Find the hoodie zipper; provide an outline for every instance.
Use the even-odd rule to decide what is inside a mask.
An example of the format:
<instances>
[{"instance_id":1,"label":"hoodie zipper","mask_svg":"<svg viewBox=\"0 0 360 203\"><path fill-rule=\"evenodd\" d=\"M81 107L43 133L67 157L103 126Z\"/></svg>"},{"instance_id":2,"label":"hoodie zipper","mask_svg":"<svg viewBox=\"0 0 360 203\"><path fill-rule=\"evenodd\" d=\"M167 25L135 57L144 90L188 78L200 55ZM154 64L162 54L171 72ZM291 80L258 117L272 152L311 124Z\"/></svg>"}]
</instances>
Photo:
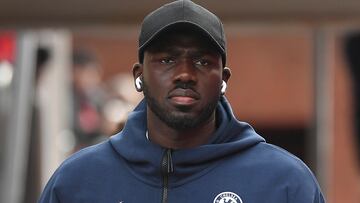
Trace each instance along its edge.
<instances>
[{"instance_id":1,"label":"hoodie zipper","mask_svg":"<svg viewBox=\"0 0 360 203\"><path fill-rule=\"evenodd\" d=\"M167 149L164 154L162 160L161 166L162 172L163 182L162 199L162 203L167 203L168 201L168 196L169 178L170 174L172 173L174 169L173 168L172 155L171 157L172 151L171 149Z\"/></svg>"}]
</instances>

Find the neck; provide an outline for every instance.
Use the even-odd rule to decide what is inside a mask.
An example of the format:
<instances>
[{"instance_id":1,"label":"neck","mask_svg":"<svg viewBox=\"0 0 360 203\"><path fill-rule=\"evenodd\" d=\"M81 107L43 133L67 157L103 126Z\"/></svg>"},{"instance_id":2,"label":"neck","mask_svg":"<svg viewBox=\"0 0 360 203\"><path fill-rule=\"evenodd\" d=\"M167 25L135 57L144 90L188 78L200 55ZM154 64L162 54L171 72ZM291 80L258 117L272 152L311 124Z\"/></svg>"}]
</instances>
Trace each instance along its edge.
<instances>
[{"instance_id":1,"label":"neck","mask_svg":"<svg viewBox=\"0 0 360 203\"><path fill-rule=\"evenodd\" d=\"M216 129L215 111L206 122L194 128L182 130L179 130L169 127L166 123L162 122L148 107L147 114L148 135L150 141L159 145L165 148L178 149L191 148L199 146L207 143L210 139L213 133Z\"/></svg>"}]
</instances>

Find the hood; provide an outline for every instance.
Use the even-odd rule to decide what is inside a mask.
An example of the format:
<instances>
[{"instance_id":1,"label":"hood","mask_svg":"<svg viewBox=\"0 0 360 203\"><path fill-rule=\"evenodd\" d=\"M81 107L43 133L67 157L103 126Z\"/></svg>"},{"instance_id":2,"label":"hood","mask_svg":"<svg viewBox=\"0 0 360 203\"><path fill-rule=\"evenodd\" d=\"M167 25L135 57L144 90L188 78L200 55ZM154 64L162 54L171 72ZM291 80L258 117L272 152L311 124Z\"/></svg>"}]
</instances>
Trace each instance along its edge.
<instances>
[{"instance_id":1,"label":"hood","mask_svg":"<svg viewBox=\"0 0 360 203\"><path fill-rule=\"evenodd\" d=\"M255 132L251 126L246 123L238 121L233 114L231 107L226 98L222 96L217 107L217 117L219 125L212 138L208 143L194 148L174 150L172 152L172 161L174 170L169 180L170 186L175 187L202 175L210 170L219 164L223 158L235 155L265 140ZM145 135L147 129L146 114L146 100L142 100L139 104L129 116L123 130L110 138L110 142L115 150L126 162L128 167L132 174L145 183L158 187L162 187L161 163L163 156L167 149L148 141Z\"/></svg>"}]
</instances>

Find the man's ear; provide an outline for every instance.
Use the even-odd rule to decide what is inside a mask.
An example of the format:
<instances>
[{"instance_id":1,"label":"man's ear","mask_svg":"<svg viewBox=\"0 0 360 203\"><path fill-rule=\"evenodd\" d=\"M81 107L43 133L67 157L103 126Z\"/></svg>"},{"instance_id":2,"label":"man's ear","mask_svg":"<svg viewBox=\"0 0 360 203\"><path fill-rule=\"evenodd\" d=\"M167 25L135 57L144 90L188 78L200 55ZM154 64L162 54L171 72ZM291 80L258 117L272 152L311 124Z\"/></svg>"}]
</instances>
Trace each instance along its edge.
<instances>
[{"instance_id":1,"label":"man's ear","mask_svg":"<svg viewBox=\"0 0 360 203\"><path fill-rule=\"evenodd\" d=\"M138 77L141 81L143 80L142 76L143 72L143 64L137 63L136 62L133 66L133 75L134 83L136 90L140 92L142 88L140 88L141 84L135 84L137 83L136 80Z\"/></svg>"},{"instance_id":2,"label":"man's ear","mask_svg":"<svg viewBox=\"0 0 360 203\"><path fill-rule=\"evenodd\" d=\"M140 76L142 76L143 70L143 64L137 63L136 62L133 66L133 69L132 69L134 80Z\"/></svg>"},{"instance_id":3,"label":"man's ear","mask_svg":"<svg viewBox=\"0 0 360 203\"><path fill-rule=\"evenodd\" d=\"M223 70L222 74L222 78L225 82L229 82L228 81L231 76L231 72L230 68L226 67L224 67Z\"/></svg>"}]
</instances>

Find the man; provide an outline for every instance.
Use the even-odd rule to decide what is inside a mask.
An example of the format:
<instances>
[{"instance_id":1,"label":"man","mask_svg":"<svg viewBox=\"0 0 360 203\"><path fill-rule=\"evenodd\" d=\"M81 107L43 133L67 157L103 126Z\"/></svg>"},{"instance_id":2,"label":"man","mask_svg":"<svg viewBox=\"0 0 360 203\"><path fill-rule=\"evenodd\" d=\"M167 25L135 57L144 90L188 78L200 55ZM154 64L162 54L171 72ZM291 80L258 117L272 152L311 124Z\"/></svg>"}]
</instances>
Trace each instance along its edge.
<instances>
[{"instance_id":1,"label":"man","mask_svg":"<svg viewBox=\"0 0 360 203\"><path fill-rule=\"evenodd\" d=\"M73 93L72 97L73 111L71 119L73 120L72 130L74 134L76 143L74 149L71 151L75 152L83 148L94 144L105 138L102 131L102 106L104 103L105 93L101 86L101 78L102 68L94 53L85 49L76 49L73 51L72 62L72 83Z\"/></svg>"},{"instance_id":2,"label":"man","mask_svg":"<svg viewBox=\"0 0 360 203\"><path fill-rule=\"evenodd\" d=\"M145 98L135 109L129 117L123 131L113 137L108 141L81 151L64 162L55 173L44 190L40 202L112 202L133 203L146 202L181 203L185 202L238 203L319 203L324 202L321 192L316 180L308 168L298 159L285 151L267 143L247 124L239 121L234 117L230 105L224 96L227 82L230 76L230 69L226 67L226 50L224 33L221 21L212 13L188 0L182 0L167 4L151 13L144 19L139 39L139 63L134 64L133 71L136 89L144 93Z\"/></svg>"}]
</instances>

